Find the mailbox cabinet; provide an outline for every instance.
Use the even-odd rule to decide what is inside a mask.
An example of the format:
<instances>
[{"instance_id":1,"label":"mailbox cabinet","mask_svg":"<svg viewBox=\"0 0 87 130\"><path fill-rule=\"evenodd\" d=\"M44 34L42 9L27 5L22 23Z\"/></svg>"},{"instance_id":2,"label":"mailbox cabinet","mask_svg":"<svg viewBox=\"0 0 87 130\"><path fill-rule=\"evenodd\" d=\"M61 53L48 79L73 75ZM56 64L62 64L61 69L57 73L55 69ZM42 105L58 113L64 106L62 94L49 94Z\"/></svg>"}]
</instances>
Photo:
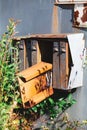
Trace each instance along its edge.
<instances>
[{"instance_id":1,"label":"mailbox cabinet","mask_svg":"<svg viewBox=\"0 0 87 130\"><path fill-rule=\"evenodd\" d=\"M42 88L45 88L47 85L45 86L44 84L48 84L48 80L49 79L47 75L48 75L48 70L50 70L51 71L52 68L52 72L50 72L50 77L52 78L53 81L53 85L52 85L54 89L69 90L79 87L83 86L83 65L84 65L84 59L85 59L85 39L84 39L84 34L83 33L70 33L70 34L35 34L35 35L31 35L27 39L30 39L31 42L33 42L36 44L36 55L34 55L35 56L34 59L36 59L36 65L32 65L33 66L28 68L18 74L23 77L19 77L21 93L24 104L25 105L25 103L30 103L30 99L32 98L25 95L28 95L27 92L30 93L31 92L31 87L28 87L30 85L30 86L33 86L35 84L34 88L32 87L33 88L32 91L35 90L34 92L35 92L34 95L39 92L35 90L35 87L37 88L38 85L36 85L36 84L40 84L41 86L39 90L42 90ZM42 86L41 82L44 80L44 82ZM24 41L25 41L26 37L24 37ZM39 102L39 101L35 101L35 103ZM51 73L52 73L53 77L51 76ZM40 83L36 83L36 81ZM28 92L28 89L29 89L29 92ZM25 64L26 62L24 62ZM39 81L37 81L38 79ZM51 87L51 85L49 85ZM25 89L27 90L25 91ZM46 90L46 89L43 89ZM28 94L31 95L31 94ZM33 105L30 105L33 106ZM51 80L50 80L52 82ZM26 92L26 94L25 93ZM34 104L34 102L33 103Z\"/></svg>"},{"instance_id":2,"label":"mailbox cabinet","mask_svg":"<svg viewBox=\"0 0 87 130\"><path fill-rule=\"evenodd\" d=\"M20 89L23 105L24 108L29 108L35 105L43 100L53 94L52 81L52 64L43 62L40 62L24 70L19 73L18 74L18 79L20 87Z\"/></svg>"}]
</instances>

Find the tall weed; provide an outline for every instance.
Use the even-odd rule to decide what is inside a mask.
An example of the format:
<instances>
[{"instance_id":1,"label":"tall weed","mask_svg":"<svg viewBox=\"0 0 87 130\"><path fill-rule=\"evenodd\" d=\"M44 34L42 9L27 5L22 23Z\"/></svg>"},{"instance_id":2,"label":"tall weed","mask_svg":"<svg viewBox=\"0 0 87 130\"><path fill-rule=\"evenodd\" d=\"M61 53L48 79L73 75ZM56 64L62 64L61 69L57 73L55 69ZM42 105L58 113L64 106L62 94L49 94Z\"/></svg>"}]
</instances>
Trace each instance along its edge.
<instances>
[{"instance_id":1,"label":"tall weed","mask_svg":"<svg viewBox=\"0 0 87 130\"><path fill-rule=\"evenodd\" d=\"M11 114L13 105L16 104L18 95L19 95L18 89L18 85L17 81L16 74L18 67L18 50L17 48L13 46L13 42L12 39L16 32L15 31L16 26L18 22L13 19L9 19L9 25L7 27L7 32L6 32L1 36L0 45L0 130L3 130L7 128L8 127L8 123L9 117Z\"/></svg>"}]
</instances>

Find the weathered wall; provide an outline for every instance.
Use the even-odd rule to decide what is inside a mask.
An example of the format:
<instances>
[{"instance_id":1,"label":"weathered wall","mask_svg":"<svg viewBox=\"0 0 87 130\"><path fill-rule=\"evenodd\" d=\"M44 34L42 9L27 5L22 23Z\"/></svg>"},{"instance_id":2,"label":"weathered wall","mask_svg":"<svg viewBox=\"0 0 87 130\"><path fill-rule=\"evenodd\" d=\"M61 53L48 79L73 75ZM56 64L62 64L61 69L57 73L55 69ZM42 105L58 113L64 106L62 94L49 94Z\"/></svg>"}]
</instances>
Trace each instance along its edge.
<instances>
[{"instance_id":1,"label":"weathered wall","mask_svg":"<svg viewBox=\"0 0 87 130\"><path fill-rule=\"evenodd\" d=\"M58 15L59 14L58 18L59 16L59 23L60 29L60 33L70 33L74 30L72 28L73 14L73 7L75 6L71 5L61 5L57 6L59 7L58 13L59 11Z\"/></svg>"},{"instance_id":2,"label":"weathered wall","mask_svg":"<svg viewBox=\"0 0 87 130\"><path fill-rule=\"evenodd\" d=\"M50 33L51 31L51 26L52 16L53 0L25 0L26 1L22 0L7 0L9 1L4 0L0 0L0 17L1 15L0 22L0 26L1 26L0 30L0 34L1 34L6 30L6 26L8 23L8 19L12 17L13 18L19 20L21 20L21 22L17 27L17 29L20 33L20 35L24 35L34 33Z\"/></svg>"},{"instance_id":3,"label":"weathered wall","mask_svg":"<svg viewBox=\"0 0 87 130\"><path fill-rule=\"evenodd\" d=\"M22 20L20 24L17 26L17 30L20 32L19 35L23 35L35 33L63 33L80 32L84 32L86 41L86 46L87 44L87 29L76 29L72 27L73 6L73 5L68 6L70 5L63 6L65 5L53 7L54 0L7 0L9 1L4 0L0 0L0 36L6 29L6 25L8 24L8 20L11 16L12 17L16 19ZM75 119L87 119L87 100L87 79L86 81L87 74L87 70L84 70L84 80L83 87L77 89L73 94L75 98L77 101L76 105L75 105L71 108L68 111L72 118L73 117ZM58 18L59 16L59 20Z\"/></svg>"},{"instance_id":4,"label":"weathered wall","mask_svg":"<svg viewBox=\"0 0 87 130\"><path fill-rule=\"evenodd\" d=\"M71 107L68 111L69 114L71 115L72 119L82 120L87 119L87 79L86 81L87 73L87 67L84 68L83 82L83 86L79 88L77 88L73 94L73 97L76 99L77 103ZM83 32L85 37L85 45L87 48L87 28L76 28L72 27L73 10L73 5L69 6L65 5L65 6L64 5L60 6L60 11L59 11L60 13L63 8L62 17L62 21L60 17L61 24L61 28L60 32L71 32L69 31L73 32L77 32L78 33ZM63 24L65 21L65 27ZM85 128L86 130L87 128L87 127Z\"/></svg>"}]
</instances>

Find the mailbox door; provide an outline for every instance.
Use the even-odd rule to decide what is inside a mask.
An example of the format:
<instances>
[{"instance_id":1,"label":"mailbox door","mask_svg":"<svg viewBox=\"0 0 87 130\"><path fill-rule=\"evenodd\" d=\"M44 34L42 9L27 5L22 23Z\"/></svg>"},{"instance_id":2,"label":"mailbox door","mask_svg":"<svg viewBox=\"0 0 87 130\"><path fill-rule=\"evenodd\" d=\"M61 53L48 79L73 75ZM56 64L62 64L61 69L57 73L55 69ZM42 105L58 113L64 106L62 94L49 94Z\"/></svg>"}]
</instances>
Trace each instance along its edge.
<instances>
[{"instance_id":1,"label":"mailbox door","mask_svg":"<svg viewBox=\"0 0 87 130\"><path fill-rule=\"evenodd\" d=\"M71 34L67 36L68 38L69 45L72 59L73 65L71 66L71 70L69 80L68 89L70 89L82 86L83 84L83 59L82 59L84 55L84 41L83 37L84 39L84 34L82 33L78 34Z\"/></svg>"}]
</instances>

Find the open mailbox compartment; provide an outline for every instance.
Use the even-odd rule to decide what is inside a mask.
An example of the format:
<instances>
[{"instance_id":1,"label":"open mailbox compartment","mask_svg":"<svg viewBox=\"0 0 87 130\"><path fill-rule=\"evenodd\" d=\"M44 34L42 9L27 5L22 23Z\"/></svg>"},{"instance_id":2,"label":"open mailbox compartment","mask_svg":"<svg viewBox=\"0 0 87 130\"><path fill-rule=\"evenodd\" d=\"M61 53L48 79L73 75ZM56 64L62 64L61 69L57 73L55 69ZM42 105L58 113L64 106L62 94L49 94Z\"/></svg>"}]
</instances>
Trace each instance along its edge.
<instances>
[{"instance_id":1,"label":"open mailbox compartment","mask_svg":"<svg viewBox=\"0 0 87 130\"><path fill-rule=\"evenodd\" d=\"M24 108L29 108L35 105L43 100L48 97L52 95L53 94L52 79L52 64L47 63L43 62L39 62L38 64L34 65L33 66L28 68L24 70L19 73L18 74L18 79L20 87L20 89L23 105Z\"/></svg>"},{"instance_id":2,"label":"open mailbox compartment","mask_svg":"<svg viewBox=\"0 0 87 130\"><path fill-rule=\"evenodd\" d=\"M19 78L18 79L20 87L21 94L23 105L26 109L27 108L31 107L42 101L53 94L53 89L70 90L74 88L80 87L83 86L83 62L85 51L85 44L84 35L85 34L81 33L71 34L40 34L30 35L28 38L32 43L36 41L36 54L37 64L33 65L30 67L18 73Z\"/></svg>"}]
</instances>

